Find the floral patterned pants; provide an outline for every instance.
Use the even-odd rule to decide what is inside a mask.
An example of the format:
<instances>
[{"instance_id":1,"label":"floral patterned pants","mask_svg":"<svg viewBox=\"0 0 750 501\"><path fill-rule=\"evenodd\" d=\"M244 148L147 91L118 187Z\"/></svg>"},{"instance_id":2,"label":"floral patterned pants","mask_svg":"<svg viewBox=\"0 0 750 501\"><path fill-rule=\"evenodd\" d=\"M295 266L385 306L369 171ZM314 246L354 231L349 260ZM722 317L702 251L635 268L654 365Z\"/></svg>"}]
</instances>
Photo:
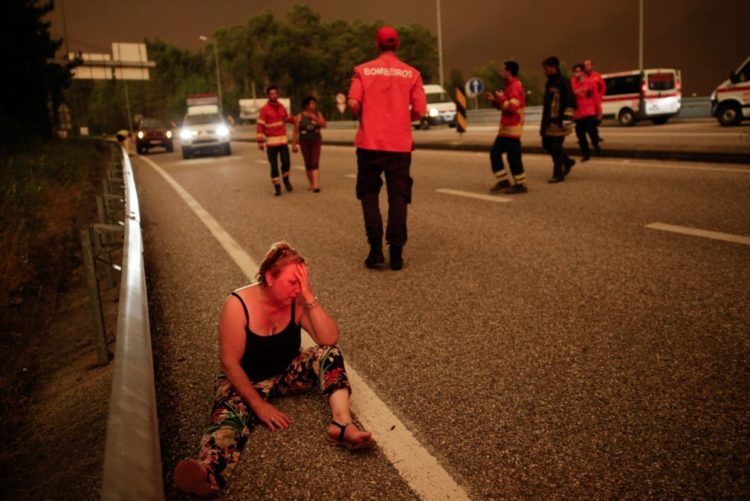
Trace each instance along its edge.
<instances>
[{"instance_id":1,"label":"floral patterned pants","mask_svg":"<svg viewBox=\"0 0 750 501\"><path fill-rule=\"evenodd\" d=\"M206 429L202 438L198 459L207 466L214 475L220 487L224 487L239 461L241 452L251 431L260 421L238 393L224 374L220 374L215 384L215 396L211 418L211 423ZM308 390L317 384L325 397L330 396L334 391L344 388L351 392L340 349L336 346L317 346L302 351L290 364L283 373L273 378L254 383L254 387L265 400L277 395L287 395Z\"/></svg>"}]
</instances>

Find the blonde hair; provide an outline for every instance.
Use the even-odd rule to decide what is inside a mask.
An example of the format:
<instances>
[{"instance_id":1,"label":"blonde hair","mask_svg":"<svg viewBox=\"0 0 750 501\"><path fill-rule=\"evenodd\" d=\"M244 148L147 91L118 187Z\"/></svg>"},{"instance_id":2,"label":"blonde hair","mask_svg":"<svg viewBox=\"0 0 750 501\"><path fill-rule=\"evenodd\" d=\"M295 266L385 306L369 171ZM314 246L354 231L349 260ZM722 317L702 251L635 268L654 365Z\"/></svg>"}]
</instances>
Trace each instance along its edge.
<instances>
[{"instance_id":1,"label":"blonde hair","mask_svg":"<svg viewBox=\"0 0 750 501\"><path fill-rule=\"evenodd\" d=\"M306 263L305 258L301 255L286 242L281 241L273 244L266 254L261 264L256 278L263 286L267 286L266 275L269 271L274 278L278 276L284 266L291 264Z\"/></svg>"}]
</instances>

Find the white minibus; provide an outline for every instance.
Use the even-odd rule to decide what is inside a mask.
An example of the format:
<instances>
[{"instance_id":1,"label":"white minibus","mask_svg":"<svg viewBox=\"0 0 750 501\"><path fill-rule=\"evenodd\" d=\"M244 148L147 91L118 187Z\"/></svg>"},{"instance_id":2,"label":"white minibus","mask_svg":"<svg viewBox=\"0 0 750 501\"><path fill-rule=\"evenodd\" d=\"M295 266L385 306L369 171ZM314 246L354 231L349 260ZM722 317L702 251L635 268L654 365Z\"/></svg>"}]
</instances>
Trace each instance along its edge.
<instances>
[{"instance_id":1,"label":"white minibus","mask_svg":"<svg viewBox=\"0 0 750 501\"><path fill-rule=\"evenodd\" d=\"M606 93L603 99L602 110L604 116L616 118L621 125L630 126L634 125L637 121L649 119L655 124L665 124L669 118L678 114L681 107L681 75L679 70L660 68L658 69L644 69L642 73L637 70L607 74L602 75L606 85Z\"/></svg>"}]
</instances>

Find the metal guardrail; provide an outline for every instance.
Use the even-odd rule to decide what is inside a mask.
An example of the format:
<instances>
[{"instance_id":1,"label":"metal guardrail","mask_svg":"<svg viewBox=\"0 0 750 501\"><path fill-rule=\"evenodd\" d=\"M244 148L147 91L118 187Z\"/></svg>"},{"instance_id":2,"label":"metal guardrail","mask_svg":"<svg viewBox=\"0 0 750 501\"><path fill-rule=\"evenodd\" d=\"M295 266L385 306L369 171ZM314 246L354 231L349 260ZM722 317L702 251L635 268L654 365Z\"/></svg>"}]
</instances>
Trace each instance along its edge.
<instances>
[{"instance_id":1,"label":"metal guardrail","mask_svg":"<svg viewBox=\"0 0 750 501\"><path fill-rule=\"evenodd\" d=\"M123 258L112 388L106 440L103 477L102 500L164 500L164 493L151 344L139 206L132 167L127 152L122 149L123 177L125 188L125 222Z\"/></svg>"}]
</instances>

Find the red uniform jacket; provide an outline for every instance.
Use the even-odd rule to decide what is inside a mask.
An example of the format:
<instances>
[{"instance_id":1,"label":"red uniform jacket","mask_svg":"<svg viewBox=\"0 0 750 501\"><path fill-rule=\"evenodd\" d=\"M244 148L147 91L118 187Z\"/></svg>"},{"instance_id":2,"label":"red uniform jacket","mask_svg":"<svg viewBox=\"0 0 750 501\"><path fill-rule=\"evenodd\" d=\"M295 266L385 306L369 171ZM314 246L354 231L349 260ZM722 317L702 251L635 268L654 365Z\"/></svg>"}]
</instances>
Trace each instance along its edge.
<instances>
[{"instance_id":1,"label":"red uniform jacket","mask_svg":"<svg viewBox=\"0 0 750 501\"><path fill-rule=\"evenodd\" d=\"M575 77L571 77L571 86L576 98L576 110L574 116L576 120L587 117L593 116L597 116L601 105L597 106L597 99L598 93L592 82L585 74L581 80Z\"/></svg>"},{"instance_id":2,"label":"red uniform jacket","mask_svg":"<svg viewBox=\"0 0 750 501\"><path fill-rule=\"evenodd\" d=\"M426 114L426 98L419 71L403 62L393 52L384 52L377 58L355 67L348 97L361 103L359 128L355 138L355 146L362 149L398 152L409 152L413 150L411 127L412 116L422 116Z\"/></svg>"},{"instance_id":3,"label":"red uniform jacket","mask_svg":"<svg viewBox=\"0 0 750 501\"><path fill-rule=\"evenodd\" d=\"M596 113L599 117L602 113L602 104L603 98L606 93L606 84L600 73L593 70L592 69L591 73L586 75L592 84L593 87L596 94L595 95Z\"/></svg>"},{"instance_id":4,"label":"red uniform jacket","mask_svg":"<svg viewBox=\"0 0 750 501\"><path fill-rule=\"evenodd\" d=\"M498 136L516 138L521 137L525 113L525 93L522 85L519 79L513 77L506 83L505 89L500 97L496 99L493 103L501 112L500 126Z\"/></svg>"},{"instance_id":5,"label":"red uniform jacket","mask_svg":"<svg viewBox=\"0 0 750 501\"><path fill-rule=\"evenodd\" d=\"M285 123L293 123L294 119L288 115L286 108L280 102L275 105L268 102L260 109L257 125L257 140L260 144L265 141L268 147L286 145L288 141Z\"/></svg>"}]
</instances>

